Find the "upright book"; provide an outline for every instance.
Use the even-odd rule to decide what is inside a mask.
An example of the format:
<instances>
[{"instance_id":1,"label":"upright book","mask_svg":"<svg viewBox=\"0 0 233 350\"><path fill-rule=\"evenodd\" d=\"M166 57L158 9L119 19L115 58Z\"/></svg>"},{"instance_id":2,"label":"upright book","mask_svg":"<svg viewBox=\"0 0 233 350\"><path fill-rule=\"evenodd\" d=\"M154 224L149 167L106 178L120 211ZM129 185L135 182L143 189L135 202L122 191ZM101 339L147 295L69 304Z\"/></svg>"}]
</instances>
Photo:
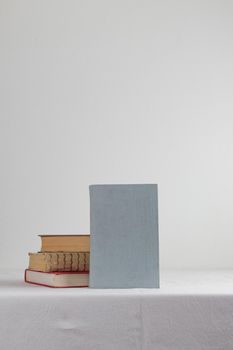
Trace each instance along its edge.
<instances>
[{"instance_id":1,"label":"upright book","mask_svg":"<svg viewBox=\"0 0 233 350\"><path fill-rule=\"evenodd\" d=\"M138 185L94 185L90 186L90 221L91 241L90 264L90 287L95 288L159 288L159 250L158 227L158 209L157 184L140 184Z\"/></svg>"}]
</instances>

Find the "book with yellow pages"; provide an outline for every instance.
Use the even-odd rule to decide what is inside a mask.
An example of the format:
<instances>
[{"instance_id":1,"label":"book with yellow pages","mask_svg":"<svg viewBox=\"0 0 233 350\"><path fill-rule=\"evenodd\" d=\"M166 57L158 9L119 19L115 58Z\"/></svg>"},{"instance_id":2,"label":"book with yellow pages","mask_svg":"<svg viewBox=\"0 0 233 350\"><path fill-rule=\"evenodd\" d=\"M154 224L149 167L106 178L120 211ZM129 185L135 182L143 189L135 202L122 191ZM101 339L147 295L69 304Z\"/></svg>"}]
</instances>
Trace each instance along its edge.
<instances>
[{"instance_id":1,"label":"book with yellow pages","mask_svg":"<svg viewBox=\"0 0 233 350\"><path fill-rule=\"evenodd\" d=\"M70 235L48 235L44 234L46 235L39 235L41 238L41 252L90 252L90 235L88 234Z\"/></svg>"},{"instance_id":2,"label":"book with yellow pages","mask_svg":"<svg viewBox=\"0 0 233 350\"><path fill-rule=\"evenodd\" d=\"M89 264L90 252L40 252L38 253L29 253L29 269L32 270L46 272L62 271L85 272L83 271L89 272Z\"/></svg>"}]
</instances>

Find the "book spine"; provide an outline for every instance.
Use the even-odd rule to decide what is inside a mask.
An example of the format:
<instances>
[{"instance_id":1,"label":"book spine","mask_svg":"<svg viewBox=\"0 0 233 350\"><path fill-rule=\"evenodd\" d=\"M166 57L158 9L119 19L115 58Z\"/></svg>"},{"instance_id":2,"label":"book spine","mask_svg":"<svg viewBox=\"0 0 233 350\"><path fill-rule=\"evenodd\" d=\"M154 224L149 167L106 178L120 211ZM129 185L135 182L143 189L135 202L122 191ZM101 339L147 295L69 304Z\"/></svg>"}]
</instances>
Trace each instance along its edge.
<instances>
[{"instance_id":1,"label":"book spine","mask_svg":"<svg viewBox=\"0 0 233 350\"><path fill-rule=\"evenodd\" d=\"M85 252L78 252L74 253L46 253L45 273L46 272L66 271L81 272L89 272L89 260L90 254L89 252L83 253Z\"/></svg>"}]
</instances>

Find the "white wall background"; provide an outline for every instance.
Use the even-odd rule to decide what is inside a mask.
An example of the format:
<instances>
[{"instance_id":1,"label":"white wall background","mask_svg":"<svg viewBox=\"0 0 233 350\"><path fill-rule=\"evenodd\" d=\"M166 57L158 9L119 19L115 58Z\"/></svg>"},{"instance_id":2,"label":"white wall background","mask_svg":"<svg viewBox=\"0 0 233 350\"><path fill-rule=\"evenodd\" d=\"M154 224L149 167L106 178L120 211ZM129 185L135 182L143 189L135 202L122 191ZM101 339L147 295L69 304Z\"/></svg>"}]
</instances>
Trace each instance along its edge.
<instances>
[{"instance_id":1,"label":"white wall background","mask_svg":"<svg viewBox=\"0 0 233 350\"><path fill-rule=\"evenodd\" d=\"M0 148L1 152L0 193L1 202L0 215L0 266L22 268L27 267L27 252L39 250L40 243L36 233L69 233L89 231L89 202L88 185L94 183L136 183L157 182L159 186L161 268L233 268L233 262L233 66L233 2L225 0L163 0L157 1L139 0L75 0L71 1L51 0L0 0L0 123Z\"/></svg>"}]
</instances>

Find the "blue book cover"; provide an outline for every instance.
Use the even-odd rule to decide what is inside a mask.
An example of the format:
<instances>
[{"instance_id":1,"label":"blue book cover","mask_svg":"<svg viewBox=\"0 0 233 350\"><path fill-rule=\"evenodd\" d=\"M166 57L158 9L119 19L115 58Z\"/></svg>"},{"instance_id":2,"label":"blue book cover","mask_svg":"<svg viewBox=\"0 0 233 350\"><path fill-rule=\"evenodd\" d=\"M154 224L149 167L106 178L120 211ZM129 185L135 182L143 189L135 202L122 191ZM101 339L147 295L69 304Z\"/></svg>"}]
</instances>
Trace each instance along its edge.
<instances>
[{"instance_id":1,"label":"blue book cover","mask_svg":"<svg viewBox=\"0 0 233 350\"><path fill-rule=\"evenodd\" d=\"M130 185L92 185L89 187L90 193L90 224L91 242L90 265L90 287L95 288L159 288L159 248L158 225L158 197L156 184L135 184Z\"/></svg>"}]
</instances>

